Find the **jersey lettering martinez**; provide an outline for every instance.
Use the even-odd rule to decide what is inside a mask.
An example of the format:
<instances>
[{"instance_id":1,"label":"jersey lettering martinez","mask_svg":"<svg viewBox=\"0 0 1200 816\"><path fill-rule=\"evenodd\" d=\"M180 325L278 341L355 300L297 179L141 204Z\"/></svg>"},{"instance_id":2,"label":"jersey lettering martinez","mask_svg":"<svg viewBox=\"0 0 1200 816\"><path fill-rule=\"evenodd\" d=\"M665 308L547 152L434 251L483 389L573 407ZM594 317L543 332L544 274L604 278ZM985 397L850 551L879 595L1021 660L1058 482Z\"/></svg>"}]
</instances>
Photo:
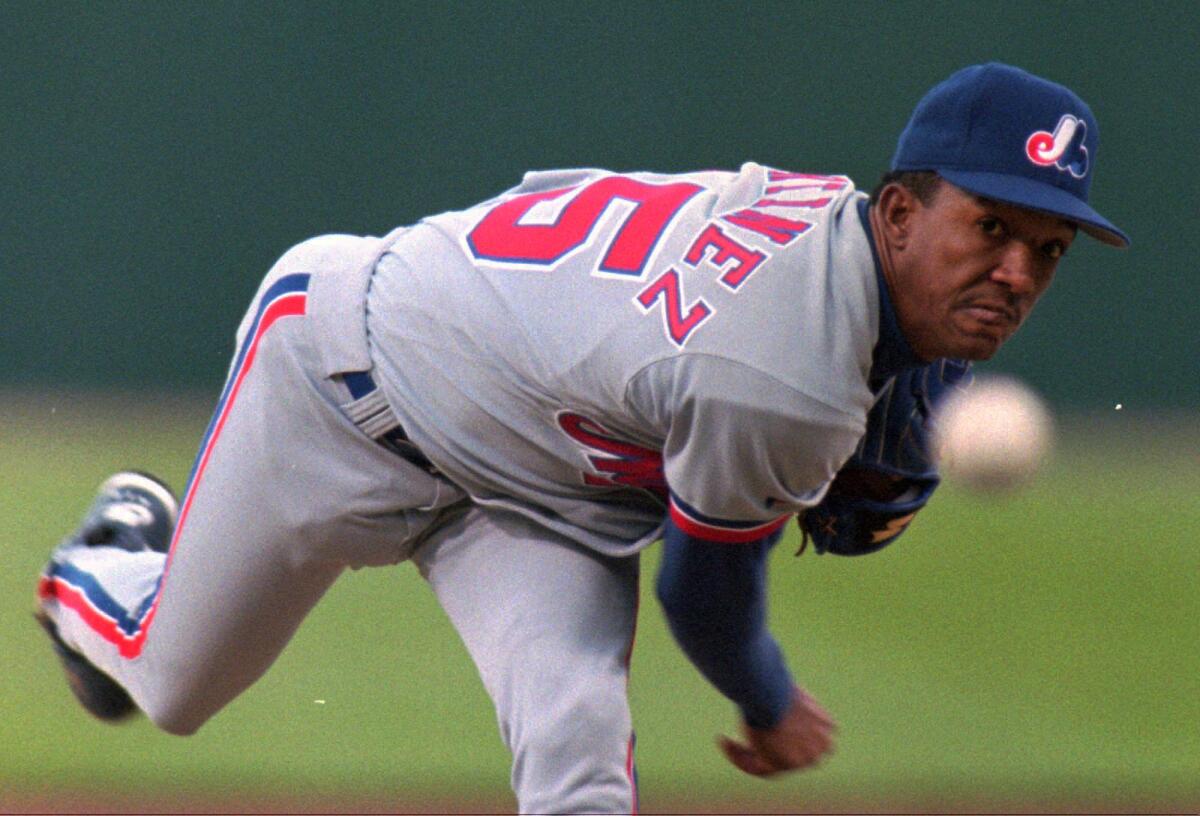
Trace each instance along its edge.
<instances>
[{"instance_id":1,"label":"jersey lettering martinez","mask_svg":"<svg viewBox=\"0 0 1200 816\"><path fill-rule=\"evenodd\" d=\"M651 182L614 174L584 184L515 196L495 206L464 236L466 250L477 262L552 272L579 251L598 245L602 249L591 275L627 281L637 287L632 301L644 315L660 314L666 337L681 349L696 330L715 316L720 305L701 298L689 301L684 290L684 271L712 270L732 297L772 253L748 246L741 235L749 233L765 237L771 244L784 248L804 235L813 224L795 214L826 207L833 199L825 193L843 190L849 183L848 178L768 169L765 195L749 206L711 219L699 226L686 251L649 282L644 278L662 238L687 202L706 188L693 182Z\"/></svg>"},{"instance_id":2,"label":"jersey lettering martinez","mask_svg":"<svg viewBox=\"0 0 1200 816\"><path fill-rule=\"evenodd\" d=\"M571 170L530 173L518 187L478 206L427 218L400 235L376 267L370 291L369 326L384 387L415 444L480 504L509 508L603 552L620 553L650 543L668 511L681 525L736 539L810 504L857 440L870 395L859 375L868 368L875 319L873 262L853 204L860 196L844 176L789 172L749 163L736 172L712 171L674 175Z\"/></svg>"}]
</instances>

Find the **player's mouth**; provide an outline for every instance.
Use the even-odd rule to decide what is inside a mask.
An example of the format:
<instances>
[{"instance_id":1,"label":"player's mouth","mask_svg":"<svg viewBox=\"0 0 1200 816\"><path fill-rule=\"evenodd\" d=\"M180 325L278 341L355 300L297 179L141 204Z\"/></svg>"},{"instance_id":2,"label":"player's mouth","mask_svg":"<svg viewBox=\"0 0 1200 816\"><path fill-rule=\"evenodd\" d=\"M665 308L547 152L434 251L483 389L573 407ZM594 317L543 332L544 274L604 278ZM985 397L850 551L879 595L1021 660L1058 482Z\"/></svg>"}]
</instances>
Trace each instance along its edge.
<instances>
[{"instance_id":1,"label":"player's mouth","mask_svg":"<svg viewBox=\"0 0 1200 816\"><path fill-rule=\"evenodd\" d=\"M961 308L962 312L974 322L986 328L1013 331L1020 322L1016 311L1006 304L994 301L976 301L967 303Z\"/></svg>"},{"instance_id":2,"label":"player's mouth","mask_svg":"<svg viewBox=\"0 0 1200 816\"><path fill-rule=\"evenodd\" d=\"M958 355L971 359L988 359L1014 334L1020 323L1018 312L1008 304L1002 301L988 300L976 300L961 304L955 311L955 322L957 331L970 348L970 352Z\"/></svg>"}]
</instances>

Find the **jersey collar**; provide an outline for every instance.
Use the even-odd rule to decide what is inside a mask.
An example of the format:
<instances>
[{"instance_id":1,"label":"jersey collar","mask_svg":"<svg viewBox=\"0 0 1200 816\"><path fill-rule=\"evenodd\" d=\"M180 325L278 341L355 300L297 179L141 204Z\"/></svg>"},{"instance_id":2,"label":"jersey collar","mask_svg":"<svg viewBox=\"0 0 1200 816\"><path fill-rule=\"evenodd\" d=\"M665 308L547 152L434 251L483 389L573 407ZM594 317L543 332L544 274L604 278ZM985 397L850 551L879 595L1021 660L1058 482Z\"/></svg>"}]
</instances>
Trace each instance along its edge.
<instances>
[{"instance_id":1,"label":"jersey collar","mask_svg":"<svg viewBox=\"0 0 1200 816\"><path fill-rule=\"evenodd\" d=\"M879 327L878 340L873 351L873 360L868 382L872 390L877 390L888 379L904 370L924 365L924 361L918 357L901 331L886 281L884 277L869 220L869 200L865 198L858 201L858 211L871 251L879 295Z\"/></svg>"}]
</instances>

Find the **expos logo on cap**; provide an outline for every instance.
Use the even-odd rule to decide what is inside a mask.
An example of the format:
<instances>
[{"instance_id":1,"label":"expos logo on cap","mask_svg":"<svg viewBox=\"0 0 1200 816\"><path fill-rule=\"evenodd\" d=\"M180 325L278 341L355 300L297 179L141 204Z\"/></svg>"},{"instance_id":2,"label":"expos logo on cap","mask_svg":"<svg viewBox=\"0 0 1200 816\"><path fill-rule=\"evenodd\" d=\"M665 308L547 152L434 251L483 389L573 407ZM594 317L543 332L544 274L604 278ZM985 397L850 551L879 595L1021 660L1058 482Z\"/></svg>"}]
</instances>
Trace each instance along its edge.
<instances>
[{"instance_id":1,"label":"expos logo on cap","mask_svg":"<svg viewBox=\"0 0 1200 816\"><path fill-rule=\"evenodd\" d=\"M1070 89L1012 66L996 62L962 68L930 90L917 105L898 142L891 166L892 171L934 171L958 188L979 196L1061 216L1097 239L1115 246L1127 246L1129 238L1088 204L1095 166L1098 132L1095 118L1087 104Z\"/></svg>"},{"instance_id":2,"label":"expos logo on cap","mask_svg":"<svg viewBox=\"0 0 1200 816\"><path fill-rule=\"evenodd\" d=\"M1025 144L1026 157L1033 163L1040 166L1055 166L1061 171L1068 172L1076 178L1083 178L1087 173L1089 164L1087 148L1083 145L1087 132L1086 122L1070 114L1063 114L1053 132L1043 131L1036 131L1029 136Z\"/></svg>"}]
</instances>

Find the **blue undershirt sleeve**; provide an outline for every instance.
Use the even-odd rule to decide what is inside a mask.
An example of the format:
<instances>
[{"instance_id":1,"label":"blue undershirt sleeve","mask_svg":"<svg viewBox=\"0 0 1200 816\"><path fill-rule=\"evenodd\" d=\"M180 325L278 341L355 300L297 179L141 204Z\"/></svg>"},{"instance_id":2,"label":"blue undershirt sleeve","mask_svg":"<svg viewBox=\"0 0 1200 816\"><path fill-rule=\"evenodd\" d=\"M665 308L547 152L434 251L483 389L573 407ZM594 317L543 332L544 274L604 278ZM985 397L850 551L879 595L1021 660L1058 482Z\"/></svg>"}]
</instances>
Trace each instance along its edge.
<instances>
[{"instance_id":1,"label":"blue undershirt sleeve","mask_svg":"<svg viewBox=\"0 0 1200 816\"><path fill-rule=\"evenodd\" d=\"M738 705L747 724L757 728L769 728L778 723L791 703L793 681L777 643L766 628L766 558L780 536L779 532L753 542L733 544L714 542L687 535L668 518L664 534L663 557L655 588L672 633L689 660L716 688Z\"/></svg>"}]
</instances>

